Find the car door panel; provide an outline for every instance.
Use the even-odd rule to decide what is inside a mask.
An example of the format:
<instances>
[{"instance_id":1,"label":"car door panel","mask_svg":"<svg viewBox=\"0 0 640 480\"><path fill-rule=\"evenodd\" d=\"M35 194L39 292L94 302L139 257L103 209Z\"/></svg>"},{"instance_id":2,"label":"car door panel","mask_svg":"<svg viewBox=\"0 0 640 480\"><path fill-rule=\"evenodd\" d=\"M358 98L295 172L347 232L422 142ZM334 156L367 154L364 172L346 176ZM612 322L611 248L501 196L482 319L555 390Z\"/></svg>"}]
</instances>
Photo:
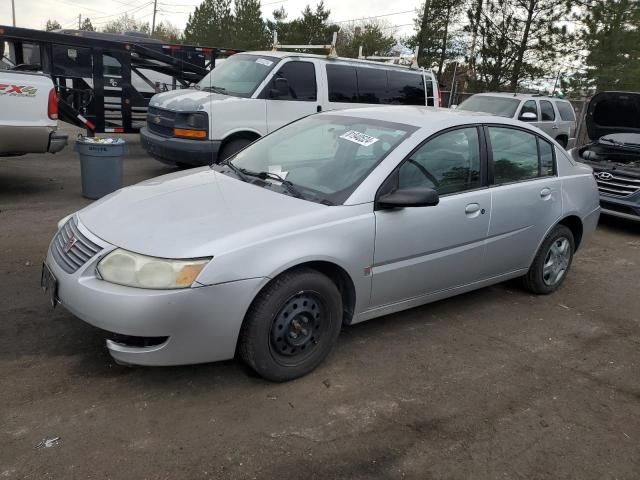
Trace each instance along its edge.
<instances>
[{"instance_id":1,"label":"car door panel","mask_svg":"<svg viewBox=\"0 0 640 480\"><path fill-rule=\"evenodd\" d=\"M491 194L485 185L483 138L476 127L465 126L443 132L429 139L408 156L388 180L396 189L427 188L436 190L440 195L439 204L434 206L376 211L376 232L372 290L372 306L379 306L467 284L481 279L483 272L484 243L488 229L491 206Z\"/></svg>"},{"instance_id":2,"label":"car door panel","mask_svg":"<svg viewBox=\"0 0 640 480\"><path fill-rule=\"evenodd\" d=\"M491 206L491 192L487 189L441 197L439 205L432 207L408 208L397 210L382 210L376 212L375 260L373 265L372 306L385 305L424 294L448 289L480 280L483 275L484 244L488 228Z\"/></svg>"},{"instance_id":3,"label":"car door panel","mask_svg":"<svg viewBox=\"0 0 640 480\"><path fill-rule=\"evenodd\" d=\"M549 227L559 219L562 213L561 182L555 174L553 149L550 144L530 132L525 132L518 129L489 126L488 131L489 158L494 184L491 188L491 197L492 210L486 246L486 273L488 278L528 268L537 248Z\"/></svg>"}]
</instances>

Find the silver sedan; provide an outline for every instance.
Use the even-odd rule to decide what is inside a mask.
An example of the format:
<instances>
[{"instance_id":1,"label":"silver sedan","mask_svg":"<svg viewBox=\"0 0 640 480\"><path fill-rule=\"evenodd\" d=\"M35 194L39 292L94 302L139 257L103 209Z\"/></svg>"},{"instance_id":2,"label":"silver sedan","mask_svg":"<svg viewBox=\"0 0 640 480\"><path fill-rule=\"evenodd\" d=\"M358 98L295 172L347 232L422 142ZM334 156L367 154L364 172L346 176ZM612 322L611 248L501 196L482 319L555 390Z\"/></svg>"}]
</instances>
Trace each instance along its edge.
<instances>
[{"instance_id":1,"label":"silver sedan","mask_svg":"<svg viewBox=\"0 0 640 480\"><path fill-rule=\"evenodd\" d=\"M340 111L306 117L262 138L219 165L174 173L117 191L62 220L47 254L41 281L53 304L60 304L81 319L112 334L106 345L115 360L124 364L173 365L225 360L237 354L263 377L276 381L290 380L312 371L330 352L343 325L349 325L518 277L526 288L539 295L554 292L567 276L574 253L597 228L600 201L591 168L571 160L560 146L535 127L504 118L415 107L383 107Z\"/></svg>"}]
</instances>

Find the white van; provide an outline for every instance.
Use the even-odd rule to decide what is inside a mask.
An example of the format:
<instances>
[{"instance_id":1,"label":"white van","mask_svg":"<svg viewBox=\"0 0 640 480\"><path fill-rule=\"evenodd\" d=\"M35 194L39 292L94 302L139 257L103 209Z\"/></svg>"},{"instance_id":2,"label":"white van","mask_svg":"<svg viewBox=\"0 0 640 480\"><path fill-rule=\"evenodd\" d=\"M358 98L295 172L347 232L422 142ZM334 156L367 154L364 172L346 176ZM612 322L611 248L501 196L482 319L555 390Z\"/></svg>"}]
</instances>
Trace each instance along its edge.
<instances>
[{"instance_id":1,"label":"white van","mask_svg":"<svg viewBox=\"0 0 640 480\"><path fill-rule=\"evenodd\" d=\"M372 105L439 105L440 99L437 81L432 72L410 67L364 60L348 59L281 51L239 53L232 56L206 76L193 88L160 93L151 98L147 115L147 126L141 129L141 143L151 156L165 163L183 166L204 165L227 158L258 138L286 124L305 116L322 111Z\"/></svg>"}]
</instances>

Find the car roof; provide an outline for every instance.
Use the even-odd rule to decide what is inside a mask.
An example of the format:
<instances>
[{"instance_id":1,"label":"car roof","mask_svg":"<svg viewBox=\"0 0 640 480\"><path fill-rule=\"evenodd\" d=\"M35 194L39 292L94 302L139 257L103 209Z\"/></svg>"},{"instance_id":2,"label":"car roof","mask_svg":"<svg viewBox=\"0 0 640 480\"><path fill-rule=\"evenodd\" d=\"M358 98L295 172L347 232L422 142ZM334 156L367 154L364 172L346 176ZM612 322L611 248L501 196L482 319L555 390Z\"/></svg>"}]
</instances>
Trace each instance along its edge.
<instances>
[{"instance_id":1,"label":"car roof","mask_svg":"<svg viewBox=\"0 0 640 480\"><path fill-rule=\"evenodd\" d=\"M249 51L245 52L241 52L235 55L255 55L268 56L280 58L307 58L322 59L328 62L345 62L370 66L374 66L386 68L402 69L418 73L422 73L422 69L413 68L409 66L370 60L341 57L331 58L326 55L310 54L298 52L282 51ZM428 76L432 74L431 70L425 70L425 72Z\"/></svg>"},{"instance_id":2,"label":"car roof","mask_svg":"<svg viewBox=\"0 0 640 480\"><path fill-rule=\"evenodd\" d=\"M529 99L535 99L535 98L547 100L568 102L567 100L555 97L544 95L528 93L522 93L500 92L484 92L471 95L474 96L487 96L494 97L513 98L518 100Z\"/></svg>"},{"instance_id":3,"label":"car roof","mask_svg":"<svg viewBox=\"0 0 640 480\"><path fill-rule=\"evenodd\" d=\"M508 125L525 126L526 124L508 118L490 115L485 113L455 110L434 107L412 106L384 106L380 107L366 107L329 111L325 112L319 115L336 115L390 122L421 128L425 128L435 131L458 125L488 123L499 123Z\"/></svg>"}]
</instances>

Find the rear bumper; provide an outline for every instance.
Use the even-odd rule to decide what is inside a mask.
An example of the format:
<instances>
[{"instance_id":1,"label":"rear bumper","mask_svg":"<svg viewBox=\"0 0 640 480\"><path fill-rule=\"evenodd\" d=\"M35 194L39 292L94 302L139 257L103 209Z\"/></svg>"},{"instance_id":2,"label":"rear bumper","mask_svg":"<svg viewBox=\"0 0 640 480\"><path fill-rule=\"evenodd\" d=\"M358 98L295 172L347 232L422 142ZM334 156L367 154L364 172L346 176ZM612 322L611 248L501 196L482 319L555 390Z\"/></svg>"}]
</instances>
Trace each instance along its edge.
<instances>
[{"instance_id":1,"label":"rear bumper","mask_svg":"<svg viewBox=\"0 0 640 480\"><path fill-rule=\"evenodd\" d=\"M67 145L68 141L68 135L60 134L54 131L50 134L49 139L48 153L56 153L60 151Z\"/></svg>"},{"instance_id":2,"label":"rear bumper","mask_svg":"<svg viewBox=\"0 0 640 480\"><path fill-rule=\"evenodd\" d=\"M192 166L201 166L210 164L217 160L218 152L222 141L206 140L191 140L160 136L149 131L145 126L140 132L141 144L150 156L162 162L174 165L181 164Z\"/></svg>"}]
</instances>

